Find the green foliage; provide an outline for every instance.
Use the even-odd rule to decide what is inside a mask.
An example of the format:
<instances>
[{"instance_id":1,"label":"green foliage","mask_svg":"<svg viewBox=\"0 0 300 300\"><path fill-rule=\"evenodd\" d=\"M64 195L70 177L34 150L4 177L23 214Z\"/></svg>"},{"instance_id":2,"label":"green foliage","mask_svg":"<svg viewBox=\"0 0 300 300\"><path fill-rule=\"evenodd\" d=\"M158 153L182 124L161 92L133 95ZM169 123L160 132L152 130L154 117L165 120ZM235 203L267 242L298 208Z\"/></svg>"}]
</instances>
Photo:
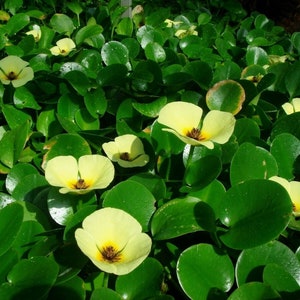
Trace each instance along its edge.
<instances>
[{"instance_id":1,"label":"green foliage","mask_svg":"<svg viewBox=\"0 0 300 300\"><path fill-rule=\"evenodd\" d=\"M291 196L283 187L269 178L277 175L291 181L298 181L300 177L300 111L287 115L282 108L283 104L300 97L300 33L296 32L290 35L263 14L254 13L248 16L237 0L182 1L133 1L133 7L140 5L132 18L123 15L127 8L120 5L120 0L107 1L97 0L81 1L5 0L0 3L0 59L11 55L21 57L34 72L34 79L16 88L4 81L5 71L0 70L0 299L139 299L299 299L300 269L299 259L300 221L294 216ZM88 215L102 207L114 207L126 211L139 221L144 231L152 237L153 245L149 257L131 273L120 276L105 274L94 266L77 246L73 233ZM145 166L125 169L115 164L115 178L107 188L82 195L59 193L58 187L50 187L44 176L45 167L50 159L62 155L71 155L76 158L90 154L105 154L101 146L122 134L134 134L141 139L149 161ZM215 144L213 149L186 145L156 121L161 108L171 101L185 101L201 106L204 115L212 109L234 113L236 122L233 134L226 144ZM76 45L69 53L53 54L51 50L63 38L70 38ZM41 28L39 37L28 33L37 27Z\"/></svg>"}]
</instances>

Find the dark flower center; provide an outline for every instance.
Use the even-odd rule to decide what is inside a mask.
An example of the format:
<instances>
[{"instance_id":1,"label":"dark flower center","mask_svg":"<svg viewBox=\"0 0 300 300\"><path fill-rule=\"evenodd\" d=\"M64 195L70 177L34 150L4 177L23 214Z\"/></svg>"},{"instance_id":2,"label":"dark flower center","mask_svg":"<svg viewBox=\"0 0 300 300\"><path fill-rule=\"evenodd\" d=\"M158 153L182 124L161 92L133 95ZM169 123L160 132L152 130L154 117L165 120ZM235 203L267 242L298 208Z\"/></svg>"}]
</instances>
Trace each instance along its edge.
<instances>
[{"instance_id":1,"label":"dark flower center","mask_svg":"<svg viewBox=\"0 0 300 300\"><path fill-rule=\"evenodd\" d=\"M121 260L121 252L116 250L113 246L109 246L105 247L100 251L102 256L104 260L110 263L112 263L117 262Z\"/></svg>"},{"instance_id":2,"label":"dark flower center","mask_svg":"<svg viewBox=\"0 0 300 300\"><path fill-rule=\"evenodd\" d=\"M7 77L9 80L13 80L17 78L17 74L14 72L12 71L8 73Z\"/></svg>"},{"instance_id":3,"label":"dark flower center","mask_svg":"<svg viewBox=\"0 0 300 300\"><path fill-rule=\"evenodd\" d=\"M194 128L192 130L187 133L187 136L196 140L201 140L200 129Z\"/></svg>"},{"instance_id":4,"label":"dark flower center","mask_svg":"<svg viewBox=\"0 0 300 300\"><path fill-rule=\"evenodd\" d=\"M89 186L85 183L84 179L78 179L78 180L74 186L75 189L87 189Z\"/></svg>"},{"instance_id":5,"label":"dark flower center","mask_svg":"<svg viewBox=\"0 0 300 300\"><path fill-rule=\"evenodd\" d=\"M120 159L127 161L130 161L129 153L127 152L122 153L120 155Z\"/></svg>"}]
</instances>

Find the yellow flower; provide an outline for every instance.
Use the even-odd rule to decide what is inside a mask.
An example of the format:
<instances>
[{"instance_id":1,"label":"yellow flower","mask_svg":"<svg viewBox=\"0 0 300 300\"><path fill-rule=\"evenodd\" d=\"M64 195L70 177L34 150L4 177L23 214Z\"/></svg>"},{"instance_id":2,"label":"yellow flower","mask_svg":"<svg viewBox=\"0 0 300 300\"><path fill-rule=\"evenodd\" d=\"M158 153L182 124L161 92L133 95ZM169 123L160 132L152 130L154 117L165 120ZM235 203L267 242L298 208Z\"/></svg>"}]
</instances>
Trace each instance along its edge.
<instances>
[{"instance_id":1,"label":"yellow flower","mask_svg":"<svg viewBox=\"0 0 300 300\"><path fill-rule=\"evenodd\" d=\"M226 143L229 139L233 132L235 123L235 119L232 113L214 110L207 113L207 114L203 120L202 127L200 127L203 110L198 106L191 103L178 101L169 103L163 107L159 113L158 122L168 127L170 127L162 129L172 133L185 143L195 146L203 145L210 149L214 149L214 142L221 144Z\"/></svg>"},{"instance_id":2,"label":"yellow flower","mask_svg":"<svg viewBox=\"0 0 300 300\"><path fill-rule=\"evenodd\" d=\"M179 38L180 39L184 38L185 37L190 35L194 35L198 36L198 32L194 29L197 27L193 25L188 29L180 29L175 32L175 36Z\"/></svg>"},{"instance_id":3,"label":"yellow flower","mask_svg":"<svg viewBox=\"0 0 300 300\"><path fill-rule=\"evenodd\" d=\"M171 27L179 25L183 23L182 21L173 21L169 19L167 19L163 21L165 22L163 23L166 23L166 25L168 28L172 28Z\"/></svg>"},{"instance_id":4,"label":"yellow flower","mask_svg":"<svg viewBox=\"0 0 300 300\"><path fill-rule=\"evenodd\" d=\"M146 234L142 232L142 228L139 222L129 214L120 209L107 207L96 211L84 219L81 228L76 229L75 236L77 243L82 252L101 270L108 273L113 273L117 275L123 275L130 272L139 266L150 253L152 242L150 237Z\"/></svg>"},{"instance_id":5,"label":"yellow flower","mask_svg":"<svg viewBox=\"0 0 300 300\"><path fill-rule=\"evenodd\" d=\"M29 63L16 56L8 56L0 60L0 79L2 83L3 84L7 85L11 83L16 88L25 85L26 83L34 78L34 73L32 68L30 67L26 67L30 64Z\"/></svg>"},{"instance_id":6,"label":"yellow flower","mask_svg":"<svg viewBox=\"0 0 300 300\"><path fill-rule=\"evenodd\" d=\"M56 42L56 46L52 47L50 50L52 54L52 55L59 56L57 55L67 56L71 51L75 49L76 46L72 39L68 38L65 38L61 39Z\"/></svg>"},{"instance_id":7,"label":"yellow flower","mask_svg":"<svg viewBox=\"0 0 300 300\"><path fill-rule=\"evenodd\" d=\"M28 35L32 35L34 37L35 41L39 41L41 37L41 31L40 26L36 25L33 25L33 29L25 33Z\"/></svg>"},{"instance_id":8,"label":"yellow flower","mask_svg":"<svg viewBox=\"0 0 300 300\"><path fill-rule=\"evenodd\" d=\"M282 107L287 115L291 114L295 112L299 112L300 110L300 98L293 98L291 102L292 103L288 102L287 102L282 105Z\"/></svg>"},{"instance_id":9,"label":"yellow flower","mask_svg":"<svg viewBox=\"0 0 300 300\"><path fill-rule=\"evenodd\" d=\"M107 157L99 155L85 155L80 157L78 161L72 156L58 156L48 161L45 167L45 177L49 184L54 186L61 187L59 191L64 194L70 192L83 194L95 189L102 189L107 187L112 181L114 177L114 167L110 160Z\"/></svg>"},{"instance_id":10,"label":"yellow flower","mask_svg":"<svg viewBox=\"0 0 300 300\"><path fill-rule=\"evenodd\" d=\"M122 167L126 168L137 167L141 167L146 165L149 160L149 155L145 154L143 144L140 139L136 136L131 134L127 134L117 137L116 137L114 141L102 144L102 147L108 158L114 162L116 162Z\"/></svg>"},{"instance_id":11,"label":"yellow flower","mask_svg":"<svg viewBox=\"0 0 300 300\"><path fill-rule=\"evenodd\" d=\"M273 176L270 178L269 179L278 183L282 185L287 191L290 197L293 204L293 214L296 216L300 216L300 182L296 181L290 181L290 183L287 179L277 176Z\"/></svg>"}]
</instances>

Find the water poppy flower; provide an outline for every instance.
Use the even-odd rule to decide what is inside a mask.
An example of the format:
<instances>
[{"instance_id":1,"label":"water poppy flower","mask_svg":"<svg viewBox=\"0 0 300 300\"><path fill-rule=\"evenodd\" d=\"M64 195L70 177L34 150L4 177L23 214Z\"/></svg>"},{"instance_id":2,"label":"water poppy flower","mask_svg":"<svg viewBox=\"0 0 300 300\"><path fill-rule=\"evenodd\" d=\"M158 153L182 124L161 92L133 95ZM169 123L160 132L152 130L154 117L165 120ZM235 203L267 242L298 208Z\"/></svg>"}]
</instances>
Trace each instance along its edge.
<instances>
[{"instance_id":1,"label":"water poppy flower","mask_svg":"<svg viewBox=\"0 0 300 300\"><path fill-rule=\"evenodd\" d=\"M56 42L56 46L52 47L50 50L52 54L52 55L57 56L59 55L66 56L73 50L74 50L76 46L72 39L68 38L65 38L61 39Z\"/></svg>"},{"instance_id":2,"label":"water poppy flower","mask_svg":"<svg viewBox=\"0 0 300 300\"><path fill-rule=\"evenodd\" d=\"M192 103L178 101L169 103L160 110L158 118L158 122L168 127L163 129L164 130L172 133L185 143L195 146L203 145L210 149L214 149L214 142L221 144L223 144L227 142L233 133L235 122L234 116L228 112L213 110L208 112L203 121L201 121L203 110L198 106Z\"/></svg>"},{"instance_id":3,"label":"water poppy flower","mask_svg":"<svg viewBox=\"0 0 300 300\"><path fill-rule=\"evenodd\" d=\"M99 269L108 273L113 273L117 275L123 275L130 272L140 265L149 254L151 249L152 242L150 237L146 234L142 232L142 228L140 224L136 219L126 212L120 209L107 207L94 212L84 219L81 228L76 229L75 234L75 238L80 249Z\"/></svg>"},{"instance_id":4,"label":"water poppy flower","mask_svg":"<svg viewBox=\"0 0 300 300\"><path fill-rule=\"evenodd\" d=\"M45 167L45 177L49 184L53 186L61 187L59 191L64 194L69 192L83 194L95 189L102 189L107 187L112 181L114 177L114 167L110 160L106 157L101 155L85 155L80 157L78 161L72 156L58 156L48 161Z\"/></svg>"},{"instance_id":5,"label":"water poppy flower","mask_svg":"<svg viewBox=\"0 0 300 300\"><path fill-rule=\"evenodd\" d=\"M34 38L36 42L40 40L41 36L41 31L40 26L36 25L33 25L33 29L25 33L28 35L32 35Z\"/></svg>"},{"instance_id":6,"label":"water poppy flower","mask_svg":"<svg viewBox=\"0 0 300 300\"><path fill-rule=\"evenodd\" d=\"M282 105L283 110L284 110L287 115L297 112L299 112L300 110L300 98L293 98L291 102L287 102Z\"/></svg>"},{"instance_id":7,"label":"water poppy flower","mask_svg":"<svg viewBox=\"0 0 300 300\"><path fill-rule=\"evenodd\" d=\"M34 78L34 73L32 68L30 67L26 67L30 64L29 63L21 59L20 57L11 55L13 56L8 56L0 60L0 79L2 83L2 84L7 85L11 83L16 88L25 85L26 83Z\"/></svg>"},{"instance_id":8,"label":"water poppy flower","mask_svg":"<svg viewBox=\"0 0 300 300\"><path fill-rule=\"evenodd\" d=\"M296 181L290 181L290 183L287 179L277 176L273 176L270 178L269 179L278 183L282 185L287 191L290 197L293 204L293 214L296 216L300 216L300 182Z\"/></svg>"},{"instance_id":9,"label":"water poppy flower","mask_svg":"<svg viewBox=\"0 0 300 300\"><path fill-rule=\"evenodd\" d=\"M143 144L141 140L137 136L130 134L124 134L126 135L119 136L114 139L114 141L103 144L102 147L108 158L114 162L116 162L122 167L126 168L137 167L141 167L146 165L149 160L149 155L145 154Z\"/></svg>"}]
</instances>

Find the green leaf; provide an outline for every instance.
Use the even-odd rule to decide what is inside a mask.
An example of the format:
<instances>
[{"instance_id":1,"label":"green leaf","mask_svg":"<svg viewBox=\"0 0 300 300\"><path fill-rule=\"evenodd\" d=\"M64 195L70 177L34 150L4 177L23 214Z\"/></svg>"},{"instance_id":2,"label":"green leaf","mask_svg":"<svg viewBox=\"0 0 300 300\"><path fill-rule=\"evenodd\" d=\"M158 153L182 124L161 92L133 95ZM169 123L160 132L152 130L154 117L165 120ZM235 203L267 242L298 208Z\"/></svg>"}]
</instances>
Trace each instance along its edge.
<instances>
[{"instance_id":1,"label":"green leaf","mask_svg":"<svg viewBox=\"0 0 300 300\"><path fill-rule=\"evenodd\" d=\"M2 111L6 120L6 121L11 129L16 128L20 126L20 124L23 124L28 123L28 124L32 123L32 119L30 114L24 111L20 110L16 108L12 105L8 104L4 104L2 107Z\"/></svg>"},{"instance_id":2,"label":"green leaf","mask_svg":"<svg viewBox=\"0 0 300 300\"><path fill-rule=\"evenodd\" d=\"M111 41L104 44L101 50L101 56L104 63L109 66L109 65L118 64L126 65L128 63L129 59L129 55L128 50L125 45L117 41Z\"/></svg>"},{"instance_id":3,"label":"green leaf","mask_svg":"<svg viewBox=\"0 0 300 300\"><path fill-rule=\"evenodd\" d=\"M233 135L237 138L237 140L240 145L244 143L245 142L250 142L255 139L260 137L260 129L257 123L253 119L245 118L240 118L242 119L237 119L236 122Z\"/></svg>"},{"instance_id":4,"label":"green leaf","mask_svg":"<svg viewBox=\"0 0 300 300\"><path fill-rule=\"evenodd\" d=\"M117 34L125 36L131 36L133 31L133 25L132 18L127 17L123 17L119 23L118 24L115 30Z\"/></svg>"},{"instance_id":5,"label":"green leaf","mask_svg":"<svg viewBox=\"0 0 300 300\"><path fill-rule=\"evenodd\" d=\"M246 95L244 89L238 82L231 80L224 80L217 83L210 89L208 91L206 95L206 104L210 110L218 110L228 112L230 112L235 115L242 109L242 105L245 100Z\"/></svg>"},{"instance_id":6,"label":"green leaf","mask_svg":"<svg viewBox=\"0 0 300 300\"><path fill-rule=\"evenodd\" d=\"M3 255L10 248L19 232L22 224L23 218L24 213L23 208L20 204L16 203L11 203L0 210L0 237L1 241L0 248L0 255Z\"/></svg>"},{"instance_id":7,"label":"green leaf","mask_svg":"<svg viewBox=\"0 0 300 300\"><path fill-rule=\"evenodd\" d=\"M206 62L198 61L191 61L184 66L183 71L191 75L192 75L193 79L200 87L204 89L208 89L210 84L213 77L213 72L210 66ZM201 70L201 72L198 71Z\"/></svg>"},{"instance_id":8,"label":"green leaf","mask_svg":"<svg viewBox=\"0 0 300 300\"><path fill-rule=\"evenodd\" d=\"M29 24L30 20L29 16L24 13L20 13L13 15L6 24L5 29L8 33L9 36L12 36L17 33Z\"/></svg>"},{"instance_id":9,"label":"green leaf","mask_svg":"<svg viewBox=\"0 0 300 300\"><path fill-rule=\"evenodd\" d=\"M89 144L80 136L76 134L59 134L61 135L57 135L51 139L45 144L45 148L49 150L48 151L45 156L44 159L44 163L50 159L56 156L65 155L71 155L78 159L80 156L87 155L91 154L91 150Z\"/></svg>"},{"instance_id":10,"label":"green leaf","mask_svg":"<svg viewBox=\"0 0 300 300\"><path fill-rule=\"evenodd\" d=\"M26 175L33 174L38 174L38 170L31 164L27 163L18 163L12 168L6 178L5 185L7 191L11 194L12 194L17 185L21 182Z\"/></svg>"},{"instance_id":11,"label":"green leaf","mask_svg":"<svg viewBox=\"0 0 300 300\"><path fill-rule=\"evenodd\" d=\"M282 299L279 293L278 293L268 285L264 283L258 282L250 282L252 283L248 283L241 286L232 293L228 299L229 300L241 300L239 299L248 300L257 300L268 299L277 300Z\"/></svg>"},{"instance_id":12,"label":"green leaf","mask_svg":"<svg viewBox=\"0 0 300 300\"><path fill-rule=\"evenodd\" d=\"M122 299L126 298L131 299L150 299L160 294L163 281L163 267L160 262L152 258L147 258L143 263L130 273L126 275L118 276L116 281L115 288L116 292L120 294ZM137 281L140 284L136 284Z\"/></svg>"},{"instance_id":13,"label":"green leaf","mask_svg":"<svg viewBox=\"0 0 300 300\"><path fill-rule=\"evenodd\" d=\"M215 217L213 211L209 205L197 198L188 196L184 198L173 199L161 206L155 213L151 222L151 231L154 239L159 240L164 240L184 235L190 233L203 230L214 231L215 227Z\"/></svg>"},{"instance_id":14,"label":"green leaf","mask_svg":"<svg viewBox=\"0 0 300 300\"><path fill-rule=\"evenodd\" d=\"M300 112L295 112L295 113L288 115L283 116L276 121L272 129L270 137L272 141L277 135L279 135L283 133L289 133L293 135L297 138L300 139Z\"/></svg>"},{"instance_id":15,"label":"green leaf","mask_svg":"<svg viewBox=\"0 0 300 300\"><path fill-rule=\"evenodd\" d=\"M269 63L269 58L267 53L263 48L257 47L249 47L247 50L246 56L247 66L256 64L262 66L270 64Z\"/></svg>"},{"instance_id":16,"label":"green leaf","mask_svg":"<svg viewBox=\"0 0 300 300\"><path fill-rule=\"evenodd\" d=\"M155 210L155 205L156 200L153 195L146 187L139 183L135 181L130 180L126 180L117 184L110 190L106 193L103 202L103 207L112 207L122 209L134 217L141 225L144 231L149 231L149 223L152 216Z\"/></svg>"},{"instance_id":17,"label":"green leaf","mask_svg":"<svg viewBox=\"0 0 300 300\"><path fill-rule=\"evenodd\" d=\"M51 289L48 295L48 299L67 299L70 297L75 300L85 300L86 298L86 292L84 288L84 284L83 279L77 276L75 276L68 280L61 283L55 284Z\"/></svg>"},{"instance_id":18,"label":"green leaf","mask_svg":"<svg viewBox=\"0 0 300 300\"><path fill-rule=\"evenodd\" d=\"M48 206L50 215L55 222L61 225L66 225L72 218L77 208L79 202L89 202L90 203L95 202L95 197L94 193L90 193L83 195L67 193L69 194L61 194L57 188L51 188L48 194L47 199Z\"/></svg>"},{"instance_id":19,"label":"green leaf","mask_svg":"<svg viewBox=\"0 0 300 300\"><path fill-rule=\"evenodd\" d=\"M286 245L278 241L273 241L268 243L254 248L243 250L239 256L236 267L236 278L238 286L242 286L244 284L248 282L261 281L263 280L263 273L268 271L263 269L270 264L275 264L294 278L299 286L300 282L300 263L293 251ZM278 278L275 273L274 276ZM280 280L284 280L282 277Z\"/></svg>"},{"instance_id":20,"label":"green leaf","mask_svg":"<svg viewBox=\"0 0 300 300\"><path fill-rule=\"evenodd\" d=\"M296 61L292 66L290 66L288 71L285 76L285 82L286 88L290 96L290 98L293 98L300 95L300 61Z\"/></svg>"},{"instance_id":21,"label":"green leaf","mask_svg":"<svg viewBox=\"0 0 300 300\"><path fill-rule=\"evenodd\" d=\"M108 288L102 287L103 288L95 289L94 290L92 293L90 300L106 299L107 300L122 300L122 297L118 293L113 290Z\"/></svg>"},{"instance_id":22,"label":"green leaf","mask_svg":"<svg viewBox=\"0 0 300 300\"><path fill-rule=\"evenodd\" d=\"M159 112L163 106L167 103L167 97L163 96L149 103L143 103L133 102L132 105L135 109L143 115L151 118L155 118L157 117Z\"/></svg>"},{"instance_id":23,"label":"green leaf","mask_svg":"<svg viewBox=\"0 0 300 300\"><path fill-rule=\"evenodd\" d=\"M209 244L202 243L191 246L182 252L179 257L176 268L179 282L184 291L190 299L194 299L205 300L210 298L213 299L225 299L225 292L229 291L234 282L234 268L229 256L222 252L217 248Z\"/></svg>"},{"instance_id":24,"label":"green leaf","mask_svg":"<svg viewBox=\"0 0 300 300\"><path fill-rule=\"evenodd\" d=\"M219 176L221 172L222 168L222 164L220 158L216 156L212 155L208 155L199 159L188 164L184 176L184 182L186 186L182 187L187 191L196 189L200 189L206 186Z\"/></svg>"},{"instance_id":25,"label":"green leaf","mask_svg":"<svg viewBox=\"0 0 300 300\"><path fill-rule=\"evenodd\" d=\"M102 88L98 87L97 89L93 90L92 90L84 96L84 102L87 109L90 114L95 118L97 118L99 114L101 116L105 114L108 104L108 102L106 98L104 90Z\"/></svg>"},{"instance_id":26,"label":"green leaf","mask_svg":"<svg viewBox=\"0 0 300 300\"><path fill-rule=\"evenodd\" d=\"M58 268L57 264L50 259L46 257L37 257L29 259L24 259L17 263L12 269L9 273L7 277L9 283L2 284L0 288L0 298L5 299L11 299L20 297L25 300L34 299L40 299L46 296L48 292L54 284L58 273Z\"/></svg>"},{"instance_id":27,"label":"green leaf","mask_svg":"<svg viewBox=\"0 0 300 300\"><path fill-rule=\"evenodd\" d=\"M15 250L11 249L7 251L4 254L0 255L1 264L0 267L0 284L6 282L7 275L15 264L17 263L19 259L17 254Z\"/></svg>"},{"instance_id":28,"label":"green leaf","mask_svg":"<svg viewBox=\"0 0 300 300\"><path fill-rule=\"evenodd\" d=\"M230 188L225 194L224 200L221 204L220 215L220 221L229 228L223 233L221 233L220 238L225 245L234 249L244 249L254 247L268 242L278 237L288 225L292 211L292 204L289 196L286 190L280 185L270 180L258 179L245 181Z\"/></svg>"},{"instance_id":29,"label":"green leaf","mask_svg":"<svg viewBox=\"0 0 300 300\"><path fill-rule=\"evenodd\" d=\"M0 161L5 165L10 168L12 168L19 158L24 148L28 138L30 126L29 122L25 122L27 123L20 125L17 127L5 133L0 141Z\"/></svg>"},{"instance_id":30,"label":"green leaf","mask_svg":"<svg viewBox=\"0 0 300 300\"><path fill-rule=\"evenodd\" d=\"M22 86L23 87L16 88L13 100L15 105L17 109L29 108L37 110L41 109L41 107L36 101L34 96L26 87Z\"/></svg>"},{"instance_id":31,"label":"green leaf","mask_svg":"<svg viewBox=\"0 0 300 300\"><path fill-rule=\"evenodd\" d=\"M278 171L277 163L275 159L272 154L263 148L259 147L245 141L238 149L232 159L232 162L230 168L230 180L232 185L251 179L267 179L273 176L277 175Z\"/></svg>"},{"instance_id":32,"label":"green leaf","mask_svg":"<svg viewBox=\"0 0 300 300\"><path fill-rule=\"evenodd\" d=\"M105 86L122 86L126 80L126 76L128 72L128 71L127 67L123 64L113 64L101 69L98 73L97 80L100 86L104 87Z\"/></svg>"},{"instance_id":33,"label":"green leaf","mask_svg":"<svg viewBox=\"0 0 300 300\"><path fill-rule=\"evenodd\" d=\"M300 297L300 294L299 285L296 280L288 271L284 269L284 267L279 265L276 263L268 263L265 267L263 271L263 281L267 284L271 286L274 290L278 291L282 296L287 293L287 299L296 299Z\"/></svg>"},{"instance_id":34,"label":"green leaf","mask_svg":"<svg viewBox=\"0 0 300 300\"><path fill-rule=\"evenodd\" d=\"M150 59L156 62L161 62L165 61L166 57L166 55L165 51L161 45L155 42L153 43L148 43L145 47L145 54L147 59Z\"/></svg>"},{"instance_id":35,"label":"green leaf","mask_svg":"<svg viewBox=\"0 0 300 300\"><path fill-rule=\"evenodd\" d=\"M294 165L297 158L300 154L300 142L298 138L291 134L287 133L282 133L284 134L277 135L272 142L270 150L271 154L275 157L278 167L278 176L285 178L289 180L294 180Z\"/></svg>"},{"instance_id":36,"label":"green leaf","mask_svg":"<svg viewBox=\"0 0 300 300\"><path fill-rule=\"evenodd\" d=\"M53 15L50 20L50 24L55 31L60 34L65 34L68 36L70 36L75 28L75 27L71 18L64 14L59 14L57 13Z\"/></svg>"},{"instance_id":37,"label":"green leaf","mask_svg":"<svg viewBox=\"0 0 300 300\"><path fill-rule=\"evenodd\" d=\"M80 45L80 44L85 42L89 39L91 39L94 37L96 37L103 32L103 27L97 24L91 24L93 25L88 25L81 28L80 28L76 34L75 39L76 45Z\"/></svg>"},{"instance_id":38,"label":"green leaf","mask_svg":"<svg viewBox=\"0 0 300 300\"><path fill-rule=\"evenodd\" d=\"M81 108L76 112L75 116L75 120L81 130L97 130L100 126L100 122L98 118L94 118L89 112L86 108Z\"/></svg>"},{"instance_id":39,"label":"green leaf","mask_svg":"<svg viewBox=\"0 0 300 300\"><path fill-rule=\"evenodd\" d=\"M86 74L78 70L73 70L69 72L67 72L64 76L64 78L69 82L79 95L80 95L84 96L88 91L90 87L90 83L88 78L87 78Z\"/></svg>"}]
</instances>

